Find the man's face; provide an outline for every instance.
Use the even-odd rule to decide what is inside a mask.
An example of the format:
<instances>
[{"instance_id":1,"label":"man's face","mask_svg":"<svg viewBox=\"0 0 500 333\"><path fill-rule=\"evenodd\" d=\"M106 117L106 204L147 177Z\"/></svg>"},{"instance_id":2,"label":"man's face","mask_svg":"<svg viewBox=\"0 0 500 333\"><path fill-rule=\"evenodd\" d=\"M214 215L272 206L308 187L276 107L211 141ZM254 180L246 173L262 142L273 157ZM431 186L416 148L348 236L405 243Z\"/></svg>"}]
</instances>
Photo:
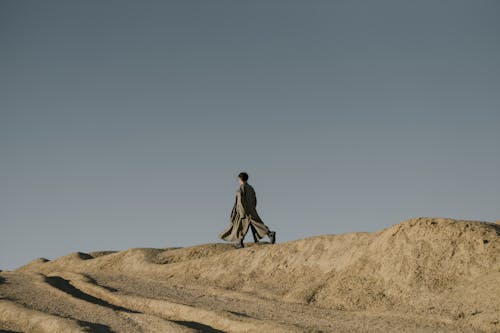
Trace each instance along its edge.
<instances>
[{"instance_id":1,"label":"man's face","mask_svg":"<svg viewBox=\"0 0 500 333\"><path fill-rule=\"evenodd\" d=\"M239 185L243 185L244 183L244 181L240 178L238 176L238 181Z\"/></svg>"}]
</instances>

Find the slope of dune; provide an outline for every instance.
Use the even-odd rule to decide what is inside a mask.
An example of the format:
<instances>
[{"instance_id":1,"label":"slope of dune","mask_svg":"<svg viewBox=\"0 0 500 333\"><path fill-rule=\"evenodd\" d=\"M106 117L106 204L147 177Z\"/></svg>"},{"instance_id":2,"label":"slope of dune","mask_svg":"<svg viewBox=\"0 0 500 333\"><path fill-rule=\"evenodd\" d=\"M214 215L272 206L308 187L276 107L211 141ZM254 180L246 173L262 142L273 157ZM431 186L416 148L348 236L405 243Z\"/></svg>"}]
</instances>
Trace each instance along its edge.
<instances>
[{"instance_id":1,"label":"slope of dune","mask_svg":"<svg viewBox=\"0 0 500 333\"><path fill-rule=\"evenodd\" d=\"M0 272L0 330L22 332L367 332L500 332L500 225L493 223L435 218L415 218L373 233L355 233L319 236L280 244L250 244L244 249L236 249L230 244L209 244L186 248L169 248L161 249L139 248L117 252L109 251L70 254L50 261L41 257L14 271Z\"/></svg>"}]
</instances>

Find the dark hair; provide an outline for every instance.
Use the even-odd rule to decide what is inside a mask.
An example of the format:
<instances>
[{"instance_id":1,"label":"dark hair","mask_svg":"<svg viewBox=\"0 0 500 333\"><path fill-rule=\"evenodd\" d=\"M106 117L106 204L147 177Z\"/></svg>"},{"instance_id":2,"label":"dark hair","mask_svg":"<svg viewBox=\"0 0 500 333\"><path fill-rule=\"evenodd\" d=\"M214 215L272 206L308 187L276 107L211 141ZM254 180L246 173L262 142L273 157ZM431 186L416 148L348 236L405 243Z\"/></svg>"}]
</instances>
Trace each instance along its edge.
<instances>
[{"instance_id":1,"label":"dark hair","mask_svg":"<svg viewBox=\"0 0 500 333\"><path fill-rule=\"evenodd\" d=\"M246 182L247 181L249 177L247 173L245 172L241 172L240 174L239 172L238 179L239 177L242 181Z\"/></svg>"}]
</instances>

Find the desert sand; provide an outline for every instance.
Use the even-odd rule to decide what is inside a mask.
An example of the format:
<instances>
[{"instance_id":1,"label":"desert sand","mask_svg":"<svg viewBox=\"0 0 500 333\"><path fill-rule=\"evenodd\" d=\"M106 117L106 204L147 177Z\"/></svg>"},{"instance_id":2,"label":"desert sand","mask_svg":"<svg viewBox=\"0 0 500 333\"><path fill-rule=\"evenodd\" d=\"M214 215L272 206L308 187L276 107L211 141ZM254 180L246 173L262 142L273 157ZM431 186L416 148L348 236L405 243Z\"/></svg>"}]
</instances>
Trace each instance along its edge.
<instances>
[{"instance_id":1,"label":"desert sand","mask_svg":"<svg viewBox=\"0 0 500 333\"><path fill-rule=\"evenodd\" d=\"M118 252L108 251L70 254L53 260L37 259L16 270L0 272L0 332L331 332L500 332L500 224L493 223L434 218L415 218L373 233L354 233L318 236L279 244L249 244L245 249L236 249L230 244L209 244L186 248L136 248Z\"/></svg>"}]
</instances>

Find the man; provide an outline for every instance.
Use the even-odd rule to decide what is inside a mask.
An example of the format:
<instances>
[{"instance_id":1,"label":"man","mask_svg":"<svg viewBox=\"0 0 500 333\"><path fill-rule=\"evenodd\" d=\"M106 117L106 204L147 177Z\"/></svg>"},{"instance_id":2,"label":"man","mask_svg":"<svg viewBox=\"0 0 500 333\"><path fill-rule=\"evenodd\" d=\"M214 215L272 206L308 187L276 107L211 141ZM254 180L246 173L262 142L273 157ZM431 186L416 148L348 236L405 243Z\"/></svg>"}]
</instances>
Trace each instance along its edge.
<instances>
[{"instance_id":1,"label":"man","mask_svg":"<svg viewBox=\"0 0 500 333\"><path fill-rule=\"evenodd\" d=\"M255 243L258 243L261 238L268 236L272 244L274 244L276 240L276 232L272 231L263 223L256 210L257 201L255 192L252 186L247 183L248 175L246 172L242 172L238 175L239 187L236 193L236 199L232 210L230 219L231 223L229 227L219 235L222 240L229 241L234 241L239 242L239 247L244 248L243 240L249 228L251 228Z\"/></svg>"}]
</instances>

